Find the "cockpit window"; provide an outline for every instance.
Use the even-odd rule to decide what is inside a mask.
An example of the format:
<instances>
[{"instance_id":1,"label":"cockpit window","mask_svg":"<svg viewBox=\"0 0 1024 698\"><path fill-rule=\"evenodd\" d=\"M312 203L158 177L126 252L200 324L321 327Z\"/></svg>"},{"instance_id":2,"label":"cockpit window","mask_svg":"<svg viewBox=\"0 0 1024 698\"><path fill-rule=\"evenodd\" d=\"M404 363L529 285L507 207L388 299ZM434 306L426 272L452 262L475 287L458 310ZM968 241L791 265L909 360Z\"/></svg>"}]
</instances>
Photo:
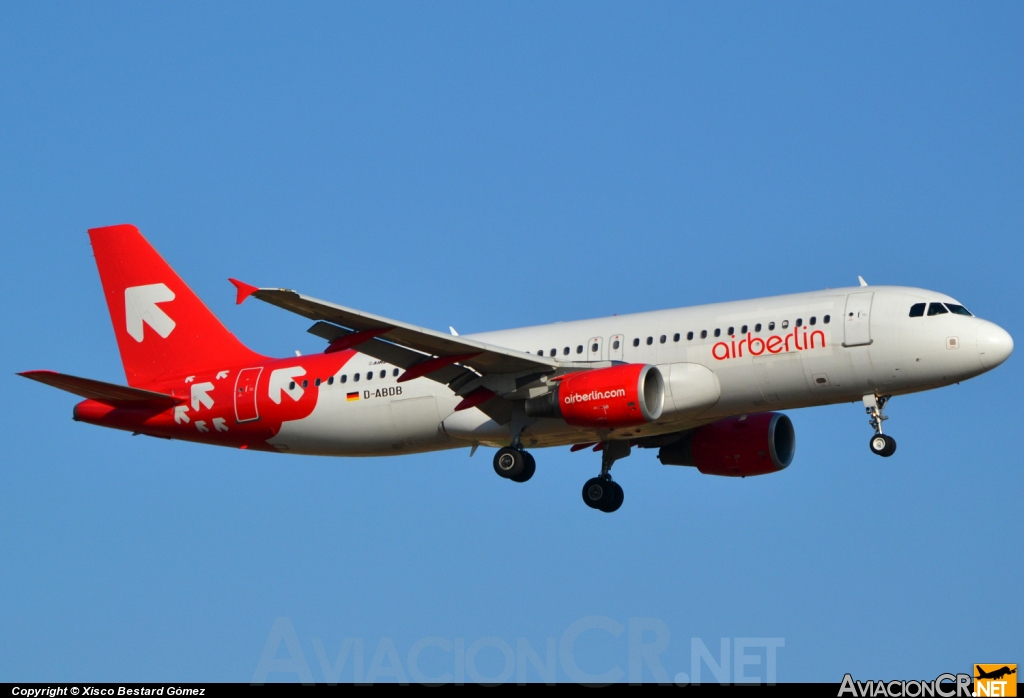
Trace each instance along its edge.
<instances>
[{"instance_id":1,"label":"cockpit window","mask_svg":"<svg viewBox=\"0 0 1024 698\"><path fill-rule=\"evenodd\" d=\"M915 303L911 308L909 313L909 317L919 317L923 316L925 311L926 303Z\"/></svg>"},{"instance_id":2,"label":"cockpit window","mask_svg":"<svg viewBox=\"0 0 1024 698\"><path fill-rule=\"evenodd\" d=\"M950 303L946 303L945 305L951 313L960 315L969 316L974 316L964 306Z\"/></svg>"},{"instance_id":3,"label":"cockpit window","mask_svg":"<svg viewBox=\"0 0 1024 698\"><path fill-rule=\"evenodd\" d=\"M942 303L938 303L934 302L929 304L928 312L928 316L932 316L936 315L945 314L948 312Z\"/></svg>"}]
</instances>

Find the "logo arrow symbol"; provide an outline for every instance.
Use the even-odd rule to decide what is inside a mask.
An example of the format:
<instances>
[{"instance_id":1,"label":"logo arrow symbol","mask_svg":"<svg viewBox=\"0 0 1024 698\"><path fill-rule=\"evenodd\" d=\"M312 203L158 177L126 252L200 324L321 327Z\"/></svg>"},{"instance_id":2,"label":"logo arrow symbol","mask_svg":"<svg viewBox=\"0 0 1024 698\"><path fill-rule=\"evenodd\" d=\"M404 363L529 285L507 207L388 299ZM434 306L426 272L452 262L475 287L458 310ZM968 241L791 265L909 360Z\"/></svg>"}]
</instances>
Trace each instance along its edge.
<instances>
[{"instance_id":1,"label":"logo arrow symbol","mask_svg":"<svg viewBox=\"0 0 1024 698\"><path fill-rule=\"evenodd\" d=\"M191 421L187 414L189 408L185 405L176 405L174 408L174 419L176 424L184 423L188 423Z\"/></svg>"},{"instance_id":2,"label":"logo arrow symbol","mask_svg":"<svg viewBox=\"0 0 1024 698\"><path fill-rule=\"evenodd\" d=\"M142 342L144 338L144 332L143 323L147 324L163 338L168 337L177 324L156 304L174 300L175 295L164 283L129 287L125 289L125 302L126 328L129 335L138 342Z\"/></svg>"},{"instance_id":3,"label":"logo arrow symbol","mask_svg":"<svg viewBox=\"0 0 1024 698\"><path fill-rule=\"evenodd\" d=\"M276 370L271 373L268 383L268 396L276 405L281 403L281 393L286 392L293 400L298 401L302 397L304 390L296 381L293 389L290 385L297 377L305 375L305 370L300 365Z\"/></svg>"},{"instance_id":4,"label":"logo arrow symbol","mask_svg":"<svg viewBox=\"0 0 1024 698\"><path fill-rule=\"evenodd\" d=\"M191 403L193 410L199 411L201 404L208 409L212 408L214 404L214 400L207 393L215 388L214 384L209 382L191 384Z\"/></svg>"},{"instance_id":5,"label":"logo arrow symbol","mask_svg":"<svg viewBox=\"0 0 1024 698\"><path fill-rule=\"evenodd\" d=\"M219 432L227 432L228 428L226 425L226 420L223 418L213 418L212 422L216 431Z\"/></svg>"}]
</instances>

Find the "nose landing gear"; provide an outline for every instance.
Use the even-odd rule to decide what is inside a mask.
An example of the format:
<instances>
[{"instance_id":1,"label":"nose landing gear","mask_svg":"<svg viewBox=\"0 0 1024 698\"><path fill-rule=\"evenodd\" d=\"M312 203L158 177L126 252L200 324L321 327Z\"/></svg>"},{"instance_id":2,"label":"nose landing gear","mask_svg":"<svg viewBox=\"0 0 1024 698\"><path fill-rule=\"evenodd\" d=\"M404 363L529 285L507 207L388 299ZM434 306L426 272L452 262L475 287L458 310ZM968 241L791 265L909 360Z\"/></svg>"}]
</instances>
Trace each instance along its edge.
<instances>
[{"instance_id":1,"label":"nose landing gear","mask_svg":"<svg viewBox=\"0 0 1024 698\"><path fill-rule=\"evenodd\" d=\"M624 493L622 488L611 479L610 471L615 461L630 455L630 445L628 441L607 441L602 452L602 471L600 476L592 478L585 483L582 492L583 502L590 507L608 513L616 511L622 504L624 500Z\"/></svg>"},{"instance_id":2,"label":"nose landing gear","mask_svg":"<svg viewBox=\"0 0 1024 698\"><path fill-rule=\"evenodd\" d=\"M882 433L882 422L888 419L883 413L884 406L892 396L880 396L873 394L863 396L863 403L869 418L869 424L875 430L875 435L871 437L869 444L871 451L877 455L884 457L888 457L894 454L896 450L896 442L894 438Z\"/></svg>"}]
</instances>

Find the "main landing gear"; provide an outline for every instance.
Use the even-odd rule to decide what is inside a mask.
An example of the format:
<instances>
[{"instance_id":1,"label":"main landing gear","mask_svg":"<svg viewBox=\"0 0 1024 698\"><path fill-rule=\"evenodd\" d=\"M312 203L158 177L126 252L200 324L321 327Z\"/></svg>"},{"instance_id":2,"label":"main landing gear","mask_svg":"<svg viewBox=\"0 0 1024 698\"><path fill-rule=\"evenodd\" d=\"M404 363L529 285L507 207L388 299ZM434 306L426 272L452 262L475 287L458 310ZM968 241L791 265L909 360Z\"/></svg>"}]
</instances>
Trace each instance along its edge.
<instances>
[{"instance_id":1,"label":"main landing gear","mask_svg":"<svg viewBox=\"0 0 1024 698\"><path fill-rule=\"evenodd\" d=\"M601 475L586 481L582 491L583 502L590 507L608 513L616 511L622 504L624 500L624 493L622 488L611 479L610 470L616 460L626 457L630 454L630 445L628 441L607 441L602 452L602 468Z\"/></svg>"},{"instance_id":2,"label":"main landing gear","mask_svg":"<svg viewBox=\"0 0 1024 698\"><path fill-rule=\"evenodd\" d=\"M630 455L630 441L608 441L603 445L601 474L587 481L582 490L583 501L589 507L608 513L618 510L624 501L623 488L611 479L610 471L615 461ZM493 461L494 470L500 477L517 482L526 482L535 474L536 464L534 457L519 445L515 444L499 449L495 454Z\"/></svg>"},{"instance_id":3,"label":"main landing gear","mask_svg":"<svg viewBox=\"0 0 1024 698\"><path fill-rule=\"evenodd\" d=\"M894 454L896 450L896 442L894 438L882 433L882 422L888 419L883 413L884 406L891 396L879 396L872 394L863 396L863 403L869 418L869 423L875 432L869 443L871 451L877 455L884 457L888 457Z\"/></svg>"},{"instance_id":4,"label":"main landing gear","mask_svg":"<svg viewBox=\"0 0 1024 698\"><path fill-rule=\"evenodd\" d=\"M511 446L499 449L494 457L493 464L495 472L502 477L520 483L528 481L534 474L536 469L536 463L534 457L520 447Z\"/></svg>"}]
</instances>

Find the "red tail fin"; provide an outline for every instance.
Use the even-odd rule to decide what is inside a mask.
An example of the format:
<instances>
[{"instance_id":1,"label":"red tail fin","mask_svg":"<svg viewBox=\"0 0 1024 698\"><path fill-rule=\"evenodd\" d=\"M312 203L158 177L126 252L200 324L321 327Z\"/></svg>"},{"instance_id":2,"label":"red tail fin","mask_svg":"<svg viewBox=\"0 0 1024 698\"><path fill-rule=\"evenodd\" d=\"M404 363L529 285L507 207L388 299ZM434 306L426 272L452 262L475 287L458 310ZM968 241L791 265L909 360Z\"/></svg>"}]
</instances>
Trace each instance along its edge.
<instances>
[{"instance_id":1,"label":"red tail fin","mask_svg":"<svg viewBox=\"0 0 1024 698\"><path fill-rule=\"evenodd\" d=\"M134 225L122 225L89 230L89 234L115 332L128 384L134 386L148 385L162 378L170 378L209 369L225 368L258 362L265 359L250 350L228 331L141 234Z\"/></svg>"}]
</instances>

